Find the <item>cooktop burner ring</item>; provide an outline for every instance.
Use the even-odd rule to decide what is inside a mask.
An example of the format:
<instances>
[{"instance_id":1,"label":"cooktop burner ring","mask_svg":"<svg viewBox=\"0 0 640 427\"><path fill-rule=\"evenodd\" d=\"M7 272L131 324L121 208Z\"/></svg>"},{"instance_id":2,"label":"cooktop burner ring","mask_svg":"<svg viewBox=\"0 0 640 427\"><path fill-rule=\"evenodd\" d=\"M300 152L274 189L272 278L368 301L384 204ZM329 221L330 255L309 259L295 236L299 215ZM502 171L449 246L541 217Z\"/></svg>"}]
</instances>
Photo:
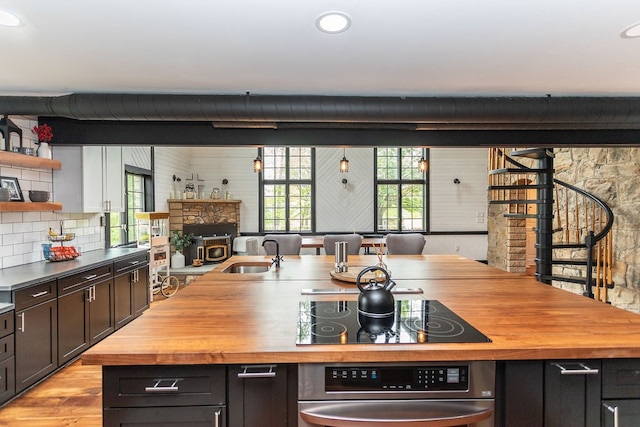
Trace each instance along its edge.
<instances>
[{"instance_id":1,"label":"cooktop burner ring","mask_svg":"<svg viewBox=\"0 0 640 427\"><path fill-rule=\"evenodd\" d=\"M339 337L342 335L346 334L347 330L346 326L340 323L334 322L323 322L317 322L311 325L311 334L318 337L326 338L330 338Z\"/></svg>"},{"instance_id":2,"label":"cooktop burner ring","mask_svg":"<svg viewBox=\"0 0 640 427\"><path fill-rule=\"evenodd\" d=\"M455 337L464 334L465 328L462 324L453 319L445 317L429 315L428 319L424 323L424 319L417 318L409 319L405 319L403 323L409 331L421 333L426 333L433 337Z\"/></svg>"}]
</instances>

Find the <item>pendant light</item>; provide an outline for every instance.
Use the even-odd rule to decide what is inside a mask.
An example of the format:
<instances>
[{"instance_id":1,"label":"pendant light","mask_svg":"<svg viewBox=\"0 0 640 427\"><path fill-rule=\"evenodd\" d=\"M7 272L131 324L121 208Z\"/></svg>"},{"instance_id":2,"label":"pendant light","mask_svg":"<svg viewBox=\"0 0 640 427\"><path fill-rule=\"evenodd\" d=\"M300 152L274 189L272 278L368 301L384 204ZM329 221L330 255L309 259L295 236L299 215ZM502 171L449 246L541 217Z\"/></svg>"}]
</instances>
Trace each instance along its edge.
<instances>
[{"instance_id":1,"label":"pendant light","mask_svg":"<svg viewBox=\"0 0 640 427\"><path fill-rule=\"evenodd\" d=\"M349 171L349 162L346 158L346 148L343 148L343 157L341 161L340 160L339 168L341 173L348 173Z\"/></svg>"},{"instance_id":2,"label":"pendant light","mask_svg":"<svg viewBox=\"0 0 640 427\"><path fill-rule=\"evenodd\" d=\"M255 160L253 162L253 166L254 172L259 173L262 171L262 161L260 156L257 156Z\"/></svg>"},{"instance_id":3,"label":"pendant light","mask_svg":"<svg viewBox=\"0 0 640 427\"><path fill-rule=\"evenodd\" d=\"M424 173L425 172L428 170L428 164L427 160L423 157L419 160L418 165L418 167L419 171Z\"/></svg>"}]
</instances>

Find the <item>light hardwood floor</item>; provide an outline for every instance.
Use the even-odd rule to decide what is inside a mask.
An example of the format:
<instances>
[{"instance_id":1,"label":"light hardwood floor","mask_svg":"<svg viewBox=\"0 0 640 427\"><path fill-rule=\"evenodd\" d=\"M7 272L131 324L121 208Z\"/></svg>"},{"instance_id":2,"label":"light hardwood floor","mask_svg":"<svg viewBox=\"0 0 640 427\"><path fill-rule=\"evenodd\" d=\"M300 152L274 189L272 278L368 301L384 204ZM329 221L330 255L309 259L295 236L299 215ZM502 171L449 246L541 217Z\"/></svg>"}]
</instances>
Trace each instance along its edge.
<instances>
[{"instance_id":1,"label":"light hardwood floor","mask_svg":"<svg viewBox=\"0 0 640 427\"><path fill-rule=\"evenodd\" d=\"M90 365L82 365L81 360L76 360L53 375L10 402L0 409L0 427L64 427L68 426L79 427L102 427L102 375L100 366ZM165 299L161 295L155 295L150 309Z\"/></svg>"}]
</instances>

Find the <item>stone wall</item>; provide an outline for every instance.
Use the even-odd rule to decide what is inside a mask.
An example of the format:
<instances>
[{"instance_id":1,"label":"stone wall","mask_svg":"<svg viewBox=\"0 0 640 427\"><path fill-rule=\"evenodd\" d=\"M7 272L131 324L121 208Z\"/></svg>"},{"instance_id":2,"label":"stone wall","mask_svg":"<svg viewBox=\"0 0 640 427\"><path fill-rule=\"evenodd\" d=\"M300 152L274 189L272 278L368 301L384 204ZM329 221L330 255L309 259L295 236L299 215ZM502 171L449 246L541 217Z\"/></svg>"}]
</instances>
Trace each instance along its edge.
<instances>
[{"instance_id":1,"label":"stone wall","mask_svg":"<svg viewBox=\"0 0 640 427\"><path fill-rule=\"evenodd\" d=\"M606 203L612 208L615 218L613 229L613 279L616 287L608 291L608 298L612 305L632 311L640 313L640 186L637 181L640 174L640 148L616 148L571 148L555 149L555 177L595 195ZM512 250L516 245L509 233L511 227L508 219L503 217L507 208L503 205L490 205L488 216L488 264L511 272L514 264ZM581 285L563 284L557 286L572 292L582 294L583 290Z\"/></svg>"},{"instance_id":2,"label":"stone wall","mask_svg":"<svg viewBox=\"0 0 640 427\"><path fill-rule=\"evenodd\" d=\"M188 224L236 224L236 235L239 235L240 225L240 200L189 199L176 199L174 200L169 200L169 211L170 215L169 222L170 233L176 231L181 235L183 230L183 225Z\"/></svg>"}]
</instances>

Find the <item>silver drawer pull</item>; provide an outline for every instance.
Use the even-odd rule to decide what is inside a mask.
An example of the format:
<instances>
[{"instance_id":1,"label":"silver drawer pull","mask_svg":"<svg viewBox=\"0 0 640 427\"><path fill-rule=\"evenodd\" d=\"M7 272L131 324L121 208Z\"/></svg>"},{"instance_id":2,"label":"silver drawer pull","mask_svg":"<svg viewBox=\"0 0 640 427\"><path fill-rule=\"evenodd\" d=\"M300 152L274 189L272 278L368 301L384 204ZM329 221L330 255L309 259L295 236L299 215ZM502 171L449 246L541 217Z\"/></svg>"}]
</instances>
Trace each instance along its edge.
<instances>
[{"instance_id":1,"label":"silver drawer pull","mask_svg":"<svg viewBox=\"0 0 640 427\"><path fill-rule=\"evenodd\" d=\"M145 387L145 392L157 393L178 392L180 387L177 386L178 382L182 380L180 377L175 379L155 379L156 383L151 387ZM166 386L160 385L164 382L168 382L172 385Z\"/></svg>"},{"instance_id":2,"label":"silver drawer pull","mask_svg":"<svg viewBox=\"0 0 640 427\"><path fill-rule=\"evenodd\" d=\"M141 261L137 261L138 260L134 261L132 261L128 262L132 265L135 265L139 263Z\"/></svg>"},{"instance_id":3,"label":"silver drawer pull","mask_svg":"<svg viewBox=\"0 0 640 427\"><path fill-rule=\"evenodd\" d=\"M221 427L221 411L223 410L219 409L221 410L217 410L214 415L214 427Z\"/></svg>"},{"instance_id":4,"label":"silver drawer pull","mask_svg":"<svg viewBox=\"0 0 640 427\"><path fill-rule=\"evenodd\" d=\"M599 369L590 368L586 365L582 363L578 363L581 369L569 369L558 363L551 363L560 369L560 375L596 375L599 373Z\"/></svg>"},{"instance_id":5,"label":"silver drawer pull","mask_svg":"<svg viewBox=\"0 0 640 427\"><path fill-rule=\"evenodd\" d=\"M615 427L619 427L619 413L618 408L617 406L613 407L605 403L603 403L604 408L606 409L613 414L613 422L614 420L613 426Z\"/></svg>"},{"instance_id":6,"label":"silver drawer pull","mask_svg":"<svg viewBox=\"0 0 640 427\"><path fill-rule=\"evenodd\" d=\"M31 295L32 298L37 298L48 294L49 292L45 290Z\"/></svg>"},{"instance_id":7,"label":"silver drawer pull","mask_svg":"<svg viewBox=\"0 0 640 427\"><path fill-rule=\"evenodd\" d=\"M93 279L97 277L97 274L94 274L86 276L82 277L86 280L90 280Z\"/></svg>"},{"instance_id":8,"label":"silver drawer pull","mask_svg":"<svg viewBox=\"0 0 640 427\"><path fill-rule=\"evenodd\" d=\"M243 372L239 372L237 375L238 378L271 378L276 376L276 372L274 370L276 367L276 365L254 365L250 366L243 366ZM265 369L264 371L254 372L249 372L249 369Z\"/></svg>"}]
</instances>

